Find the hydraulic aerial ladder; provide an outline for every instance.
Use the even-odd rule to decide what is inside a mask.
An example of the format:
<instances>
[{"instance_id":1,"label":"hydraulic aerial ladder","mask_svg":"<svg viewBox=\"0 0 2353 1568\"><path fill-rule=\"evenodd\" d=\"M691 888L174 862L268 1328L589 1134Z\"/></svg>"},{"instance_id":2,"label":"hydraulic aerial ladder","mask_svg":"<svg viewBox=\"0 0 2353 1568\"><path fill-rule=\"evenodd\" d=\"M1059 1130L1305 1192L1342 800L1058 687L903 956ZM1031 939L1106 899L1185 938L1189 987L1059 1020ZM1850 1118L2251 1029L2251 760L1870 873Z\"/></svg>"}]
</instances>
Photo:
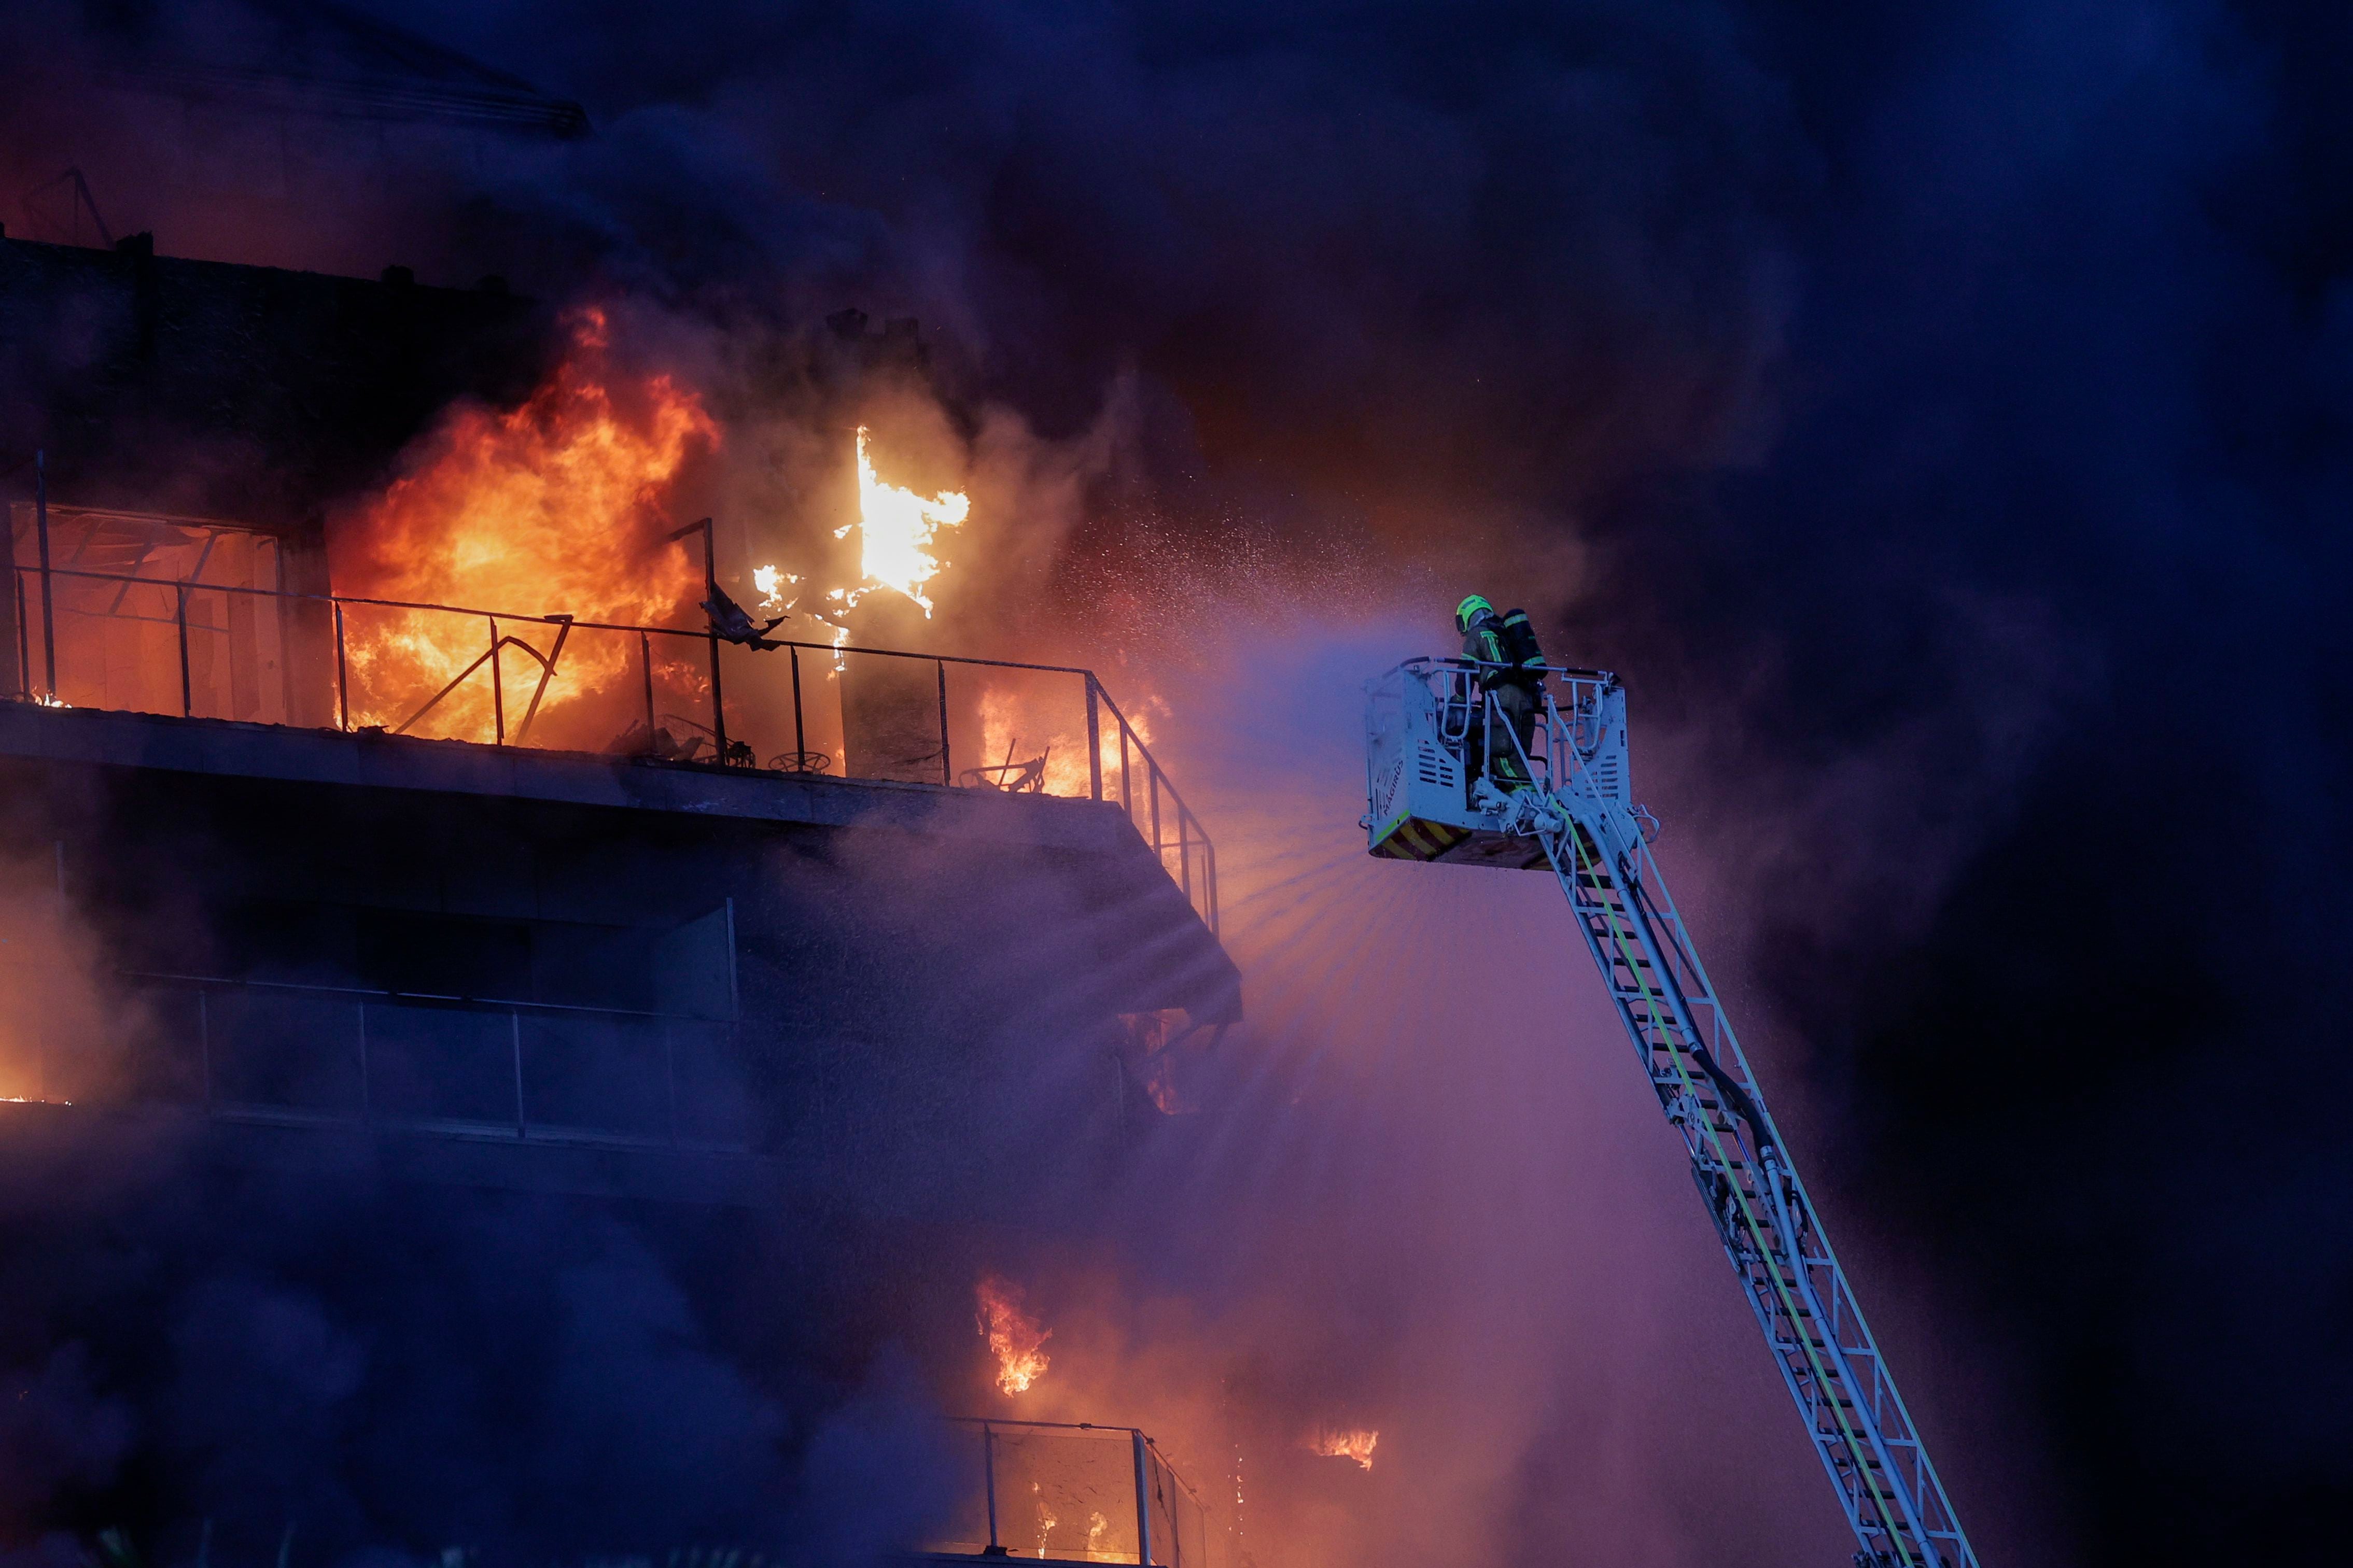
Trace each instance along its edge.
<instances>
[{"instance_id":1,"label":"hydraulic aerial ladder","mask_svg":"<svg viewBox=\"0 0 2353 1568\"><path fill-rule=\"evenodd\" d=\"M1978 1568L1977 1560L1894 1384L1649 848L1658 823L1630 799L1624 688L1607 671L1546 669L1531 743L1524 744L1472 660L1416 658L1367 684L1368 847L1377 857L1549 871L1556 879L1636 1054L1689 1157L1693 1177L1859 1544L1857 1568ZM1493 782L1497 767L1533 781L1507 793Z\"/></svg>"}]
</instances>

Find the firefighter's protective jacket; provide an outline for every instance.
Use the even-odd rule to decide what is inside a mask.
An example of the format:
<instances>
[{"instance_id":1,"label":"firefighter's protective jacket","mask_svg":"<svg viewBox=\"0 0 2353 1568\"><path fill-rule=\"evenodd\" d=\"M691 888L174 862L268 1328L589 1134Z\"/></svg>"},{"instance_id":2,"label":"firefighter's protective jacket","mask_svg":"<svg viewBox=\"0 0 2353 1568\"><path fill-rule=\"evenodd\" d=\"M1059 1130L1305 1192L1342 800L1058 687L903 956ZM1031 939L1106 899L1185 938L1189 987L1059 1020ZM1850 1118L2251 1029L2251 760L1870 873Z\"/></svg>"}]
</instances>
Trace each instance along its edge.
<instances>
[{"instance_id":1,"label":"firefighter's protective jacket","mask_svg":"<svg viewBox=\"0 0 2353 1568\"><path fill-rule=\"evenodd\" d=\"M1507 667L1514 663L1507 649L1504 635L1504 620L1492 608L1477 614L1465 628L1462 647L1463 658L1499 667ZM1507 668L1482 668L1478 678L1482 689L1493 690L1509 679L1513 672Z\"/></svg>"}]
</instances>

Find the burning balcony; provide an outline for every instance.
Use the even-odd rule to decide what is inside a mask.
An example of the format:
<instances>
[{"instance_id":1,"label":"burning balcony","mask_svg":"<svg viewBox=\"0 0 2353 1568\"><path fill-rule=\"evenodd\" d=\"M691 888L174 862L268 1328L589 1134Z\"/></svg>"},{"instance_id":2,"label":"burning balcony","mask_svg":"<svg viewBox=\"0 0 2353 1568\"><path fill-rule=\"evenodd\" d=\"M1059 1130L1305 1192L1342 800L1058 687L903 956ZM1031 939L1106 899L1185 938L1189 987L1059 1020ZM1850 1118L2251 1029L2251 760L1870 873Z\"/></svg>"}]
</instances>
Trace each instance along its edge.
<instances>
[{"instance_id":1,"label":"burning balcony","mask_svg":"<svg viewBox=\"0 0 2353 1568\"><path fill-rule=\"evenodd\" d=\"M503 611L301 591L324 574L316 548L297 535L228 521L49 505L43 500L13 506L8 581L0 592L0 689L28 701L66 707L369 732L723 767L744 773L894 783L1115 803L1213 932L1218 923L1216 850L1133 724L1090 670L765 637L732 642L714 630L588 621L564 613Z\"/></svg>"},{"instance_id":2,"label":"burning balcony","mask_svg":"<svg viewBox=\"0 0 2353 1568\"><path fill-rule=\"evenodd\" d=\"M444 1151L421 1163L476 1179L485 1149L522 1146L561 1167L533 1181L643 1188L594 1152L632 1151L674 1169L647 1191L745 1202L787 1170L882 1201L924 1204L955 1188L943 1162L986 1155L971 1134L976 1039L1040 1056L1026 1073L1082 1086L1109 1059L1115 1121L1191 1110L1172 1072L1240 1012L1237 975L1217 942L1216 852L1134 725L1088 670L764 638L745 647L711 630L333 595L302 531L36 500L11 510L14 549L0 605L1 773L14 854L56 863L55 889L9 904L0 979L17 1021L0 1045L0 1094L79 1107L172 1106L286 1143L354 1132L431 1135ZM57 1007L42 993L56 930L95 929L100 1005Z\"/></svg>"},{"instance_id":3,"label":"burning balcony","mask_svg":"<svg viewBox=\"0 0 2353 1568\"><path fill-rule=\"evenodd\" d=\"M1013 1556L1063 1563L1157 1564L1172 1568L1223 1568L1225 1542L1200 1494L1178 1474L1149 1436L1135 1428L1073 1424L967 1418L955 1421L958 1474L955 1510L922 1548L927 1562Z\"/></svg>"},{"instance_id":4,"label":"burning balcony","mask_svg":"<svg viewBox=\"0 0 2353 1568\"><path fill-rule=\"evenodd\" d=\"M294 678L300 645L317 631L302 622L308 605L289 596L301 565L300 542L279 531L216 521L20 502L11 508L11 539L31 556L31 575L10 583L6 659L11 694L75 706L154 713L175 712L272 723L312 724L333 721L321 697Z\"/></svg>"}]
</instances>

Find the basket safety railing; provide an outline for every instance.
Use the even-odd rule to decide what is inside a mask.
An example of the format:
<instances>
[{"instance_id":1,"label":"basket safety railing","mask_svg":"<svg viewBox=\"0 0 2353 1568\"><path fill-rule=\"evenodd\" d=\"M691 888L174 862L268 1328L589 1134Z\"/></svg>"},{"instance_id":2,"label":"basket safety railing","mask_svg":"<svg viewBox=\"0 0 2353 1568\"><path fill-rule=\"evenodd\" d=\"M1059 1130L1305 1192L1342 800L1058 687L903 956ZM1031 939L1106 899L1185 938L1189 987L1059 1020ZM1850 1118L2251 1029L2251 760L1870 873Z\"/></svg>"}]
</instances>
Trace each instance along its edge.
<instances>
[{"instance_id":1,"label":"basket safety railing","mask_svg":"<svg viewBox=\"0 0 2353 1568\"><path fill-rule=\"evenodd\" d=\"M38 560L10 558L0 591L0 665L14 667L0 693L39 703L461 740L493 746L597 752L783 775L820 775L1115 803L1208 927L1219 925L1216 848L1138 729L1090 669L763 637L747 645L710 627L661 626L103 571L51 562L45 513Z\"/></svg>"},{"instance_id":2,"label":"basket safety railing","mask_svg":"<svg viewBox=\"0 0 2353 1568\"><path fill-rule=\"evenodd\" d=\"M1417 680L1432 694L1440 740L1468 766L1483 773L1500 760L1525 760L1538 783L1564 788L1575 763L1589 763L1606 742L1604 700L1617 679L1607 671L1549 666L1540 675L1531 744L1521 752L1503 714L1492 710L1494 698L1481 686L1481 673L1501 668L1465 658L1422 657L1402 662L1368 685L1374 699L1394 704L1402 680Z\"/></svg>"}]
</instances>

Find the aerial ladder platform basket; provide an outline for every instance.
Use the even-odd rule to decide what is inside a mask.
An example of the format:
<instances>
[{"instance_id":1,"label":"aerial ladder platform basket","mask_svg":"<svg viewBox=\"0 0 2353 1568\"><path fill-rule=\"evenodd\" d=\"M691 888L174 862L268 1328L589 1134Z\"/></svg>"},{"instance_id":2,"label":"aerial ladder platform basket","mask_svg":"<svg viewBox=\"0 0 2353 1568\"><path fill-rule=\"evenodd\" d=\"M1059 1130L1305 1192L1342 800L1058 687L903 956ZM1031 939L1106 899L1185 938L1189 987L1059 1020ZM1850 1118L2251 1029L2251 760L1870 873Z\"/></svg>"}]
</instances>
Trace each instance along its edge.
<instances>
[{"instance_id":1,"label":"aerial ladder platform basket","mask_svg":"<svg viewBox=\"0 0 2353 1568\"><path fill-rule=\"evenodd\" d=\"M1659 824L1631 799L1625 690L1610 672L1544 669L1532 742L1525 746L1487 683L1502 671L1464 659L1416 658L1399 665L1366 685L1367 849L1379 858L1546 871L1556 879L1635 1053L1687 1155L1695 1185L1858 1543L1858 1568L1978 1568L1971 1548L1835 1255L1650 849ZM1500 789L1497 773L1526 784Z\"/></svg>"}]
</instances>

